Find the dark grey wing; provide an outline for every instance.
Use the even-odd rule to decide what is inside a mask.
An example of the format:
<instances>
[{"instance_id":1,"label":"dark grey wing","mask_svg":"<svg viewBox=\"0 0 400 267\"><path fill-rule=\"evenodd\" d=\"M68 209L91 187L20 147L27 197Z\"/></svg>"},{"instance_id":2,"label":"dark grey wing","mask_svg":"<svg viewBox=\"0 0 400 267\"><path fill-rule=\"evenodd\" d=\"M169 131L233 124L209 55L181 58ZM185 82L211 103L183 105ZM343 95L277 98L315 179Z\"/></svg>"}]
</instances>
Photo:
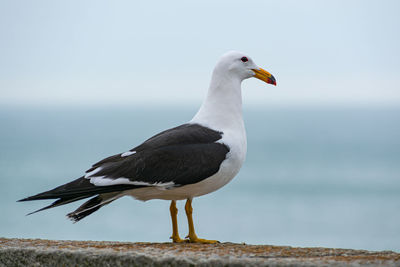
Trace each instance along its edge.
<instances>
[{"instance_id":1,"label":"dark grey wing","mask_svg":"<svg viewBox=\"0 0 400 267\"><path fill-rule=\"evenodd\" d=\"M196 183L215 174L219 169L222 162L224 161L229 150L226 145L218 143L209 143L207 144L196 144L176 145L144 150L133 155L122 161L101 165L102 169L93 175L97 179L111 179L110 184L116 185L111 181L120 178L127 178L133 184L138 184L151 186L159 184L174 183L169 186L181 186ZM102 184L106 186L107 182Z\"/></svg>"},{"instance_id":2,"label":"dark grey wing","mask_svg":"<svg viewBox=\"0 0 400 267\"><path fill-rule=\"evenodd\" d=\"M86 178L92 178L96 177L97 182L101 179L108 179L108 182L102 182L102 185L115 184L112 180L120 178L125 178L134 184L147 184L150 186L159 183L168 183L172 182L175 186L196 183L216 173L229 151L229 147L221 143L215 143L222 138L222 133L197 124L185 124L157 134L140 145L130 150L135 153L125 157L123 154L118 154L103 160L93 165L87 172Z\"/></svg>"}]
</instances>

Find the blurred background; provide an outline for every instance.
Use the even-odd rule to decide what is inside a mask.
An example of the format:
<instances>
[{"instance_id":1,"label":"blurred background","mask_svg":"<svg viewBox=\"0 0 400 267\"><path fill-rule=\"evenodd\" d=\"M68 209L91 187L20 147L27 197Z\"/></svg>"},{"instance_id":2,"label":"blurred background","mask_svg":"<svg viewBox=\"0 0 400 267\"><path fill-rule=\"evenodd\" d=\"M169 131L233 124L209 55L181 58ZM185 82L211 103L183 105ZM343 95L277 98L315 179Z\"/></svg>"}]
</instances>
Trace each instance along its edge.
<instances>
[{"instance_id":1,"label":"blurred background","mask_svg":"<svg viewBox=\"0 0 400 267\"><path fill-rule=\"evenodd\" d=\"M169 202L154 200L145 203L126 198L114 202L75 225L63 216L77 207L79 202L26 217L24 215L49 203L47 201L16 203L18 199L47 190L79 177L94 163L106 156L126 151L160 131L186 122L193 116L204 98L214 64L223 53L232 49L247 53L257 64L276 76L278 87L272 87L252 78L243 82L244 113L248 137L248 157L240 173L232 182L217 192L194 200L194 214L196 229L200 237L232 242L297 246L317 246L400 251L400 22L398 1L201 1L7 1L0 1L0 146L0 237L167 242L170 235ZM182 237L187 231L183 203L179 203L179 224Z\"/></svg>"}]
</instances>

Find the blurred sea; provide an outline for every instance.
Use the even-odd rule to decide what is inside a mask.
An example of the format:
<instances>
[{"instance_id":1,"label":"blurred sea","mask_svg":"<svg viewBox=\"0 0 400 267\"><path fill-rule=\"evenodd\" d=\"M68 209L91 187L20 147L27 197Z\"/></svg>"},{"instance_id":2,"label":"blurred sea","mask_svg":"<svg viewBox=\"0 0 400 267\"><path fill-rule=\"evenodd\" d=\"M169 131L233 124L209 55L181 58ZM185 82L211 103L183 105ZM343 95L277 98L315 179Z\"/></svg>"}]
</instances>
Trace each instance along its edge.
<instances>
[{"instance_id":1,"label":"blurred sea","mask_svg":"<svg viewBox=\"0 0 400 267\"><path fill-rule=\"evenodd\" d=\"M217 192L195 199L193 203L196 230L200 237L233 242L298 246L317 246L400 251L400 109L390 108L269 108L263 109L244 109L248 140L248 152L246 161L239 175L229 184ZM44 201L17 203L16 200L50 189L81 176L92 164L106 156L126 151L160 131L188 121L197 109L173 107L119 109L113 108L8 108L2 107L0 113L0 237L94 240L143 241L167 242L171 233L169 202L158 200L140 202L127 197L114 202L76 224L66 219L65 214L75 209L81 203L74 203L29 216L24 215L51 202ZM183 207L184 202L178 202L180 234L186 236L187 228Z\"/></svg>"}]
</instances>

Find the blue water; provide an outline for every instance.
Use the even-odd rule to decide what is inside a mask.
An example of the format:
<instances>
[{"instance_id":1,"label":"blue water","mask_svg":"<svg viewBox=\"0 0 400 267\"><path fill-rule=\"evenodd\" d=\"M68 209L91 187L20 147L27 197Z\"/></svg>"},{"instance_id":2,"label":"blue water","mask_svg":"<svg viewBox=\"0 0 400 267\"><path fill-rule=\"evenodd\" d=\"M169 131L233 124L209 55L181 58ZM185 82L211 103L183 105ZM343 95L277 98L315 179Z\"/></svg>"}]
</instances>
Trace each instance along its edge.
<instances>
[{"instance_id":1,"label":"blue water","mask_svg":"<svg viewBox=\"0 0 400 267\"><path fill-rule=\"evenodd\" d=\"M196 230L200 237L223 241L296 246L319 246L379 250L400 250L400 109L298 108L245 109L245 118L248 137L248 156L240 173L232 182L217 192L195 199L193 204ZM7 237L92 240L143 241L168 242L170 234L169 202L158 200L140 202L127 197L116 201L78 223L74 224L65 218L65 214L75 209L80 203L71 204L25 217L27 213L46 205L49 201L17 203L18 199L47 190L79 177L93 163L109 155L126 151L159 131L186 122L194 114L195 108L160 107L157 111L151 107L132 109L100 108L0 108L0 236ZM178 203L180 232L183 237L188 232L182 203Z\"/></svg>"}]
</instances>

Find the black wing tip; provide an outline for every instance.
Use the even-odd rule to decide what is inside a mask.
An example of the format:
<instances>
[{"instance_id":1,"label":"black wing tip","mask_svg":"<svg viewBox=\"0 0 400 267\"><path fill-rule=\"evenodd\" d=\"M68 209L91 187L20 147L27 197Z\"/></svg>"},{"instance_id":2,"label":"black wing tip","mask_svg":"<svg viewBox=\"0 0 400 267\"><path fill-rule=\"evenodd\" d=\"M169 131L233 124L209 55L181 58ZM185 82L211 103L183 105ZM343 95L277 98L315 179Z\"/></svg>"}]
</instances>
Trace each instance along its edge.
<instances>
[{"instance_id":1,"label":"black wing tip","mask_svg":"<svg viewBox=\"0 0 400 267\"><path fill-rule=\"evenodd\" d=\"M31 212L25 215L26 216L28 216L36 213L44 210L45 209L47 208L41 208L41 209Z\"/></svg>"},{"instance_id":2,"label":"black wing tip","mask_svg":"<svg viewBox=\"0 0 400 267\"><path fill-rule=\"evenodd\" d=\"M58 196L49 196L42 193L40 194L36 194L38 195L30 196L16 201L18 202L22 202L36 200L53 199L58 198Z\"/></svg>"},{"instance_id":3,"label":"black wing tip","mask_svg":"<svg viewBox=\"0 0 400 267\"><path fill-rule=\"evenodd\" d=\"M39 200L36 198L33 197L35 196L29 196L31 197L27 197L22 199L17 200L17 202L22 202L34 200Z\"/></svg>"}]
</instances>

